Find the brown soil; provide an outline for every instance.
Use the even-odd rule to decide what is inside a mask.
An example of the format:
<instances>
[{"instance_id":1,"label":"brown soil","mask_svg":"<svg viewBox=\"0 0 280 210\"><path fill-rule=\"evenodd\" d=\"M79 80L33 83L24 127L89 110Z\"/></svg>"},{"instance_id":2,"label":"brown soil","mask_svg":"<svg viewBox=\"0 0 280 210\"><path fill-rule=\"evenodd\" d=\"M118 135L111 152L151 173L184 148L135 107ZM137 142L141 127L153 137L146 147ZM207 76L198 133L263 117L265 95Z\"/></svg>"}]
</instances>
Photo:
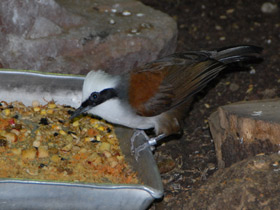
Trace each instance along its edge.
<instances>
[{"instance_id":1,"label":"brown soil","mask_svg":"<svg viewBox=\"0 0 280 210\"><path fill-rule=\"evenodd\" d=\"M238 101L280 97L280 49L279 45L280 37L280 13L278 7L278 12L270 14L266 14L261 11L261 7L264 1L260 0L253 1L249 0L243 0L233 1L227 0L223 1L191 0L186 1L178 0L142 0L143 3L168 14L174 18L177 22L179 31L177 52L190 50L211 49L241 44L251 44L264 47L262 56L265 61L248 69L237 69L224 72L205 89L197 95L196 100L185 122L184 136L179 140L173 140L160 145L156 150L155 155L161 172L164 185L165 193L164 199L155 203L150 209L182 209L186 201L197 188L205 183L208 178L216 171L217 164L215 154L215 148L209 131L207 119L219 106ZM277 2L271 0L272 4Z\"/></svg>"}]
</instances>

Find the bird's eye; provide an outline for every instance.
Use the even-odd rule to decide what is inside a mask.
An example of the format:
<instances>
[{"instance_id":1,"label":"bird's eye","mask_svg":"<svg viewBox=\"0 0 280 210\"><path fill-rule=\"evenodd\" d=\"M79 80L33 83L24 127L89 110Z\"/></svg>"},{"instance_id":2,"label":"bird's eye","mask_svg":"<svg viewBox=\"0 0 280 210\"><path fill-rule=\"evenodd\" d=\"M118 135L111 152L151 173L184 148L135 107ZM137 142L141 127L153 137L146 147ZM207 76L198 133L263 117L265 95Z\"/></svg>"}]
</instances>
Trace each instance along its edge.
<instances>
[{"instance_id":1,"label":"bird's eye","mask_svg":"<svg viewBox=\"0 0 280 210\"><path fill-rule=\"evenodd\" d=\"M90 97L91 100L94 100L98 98L98 93L94 92L93 92Z\"/></svg>"}]
</instances>

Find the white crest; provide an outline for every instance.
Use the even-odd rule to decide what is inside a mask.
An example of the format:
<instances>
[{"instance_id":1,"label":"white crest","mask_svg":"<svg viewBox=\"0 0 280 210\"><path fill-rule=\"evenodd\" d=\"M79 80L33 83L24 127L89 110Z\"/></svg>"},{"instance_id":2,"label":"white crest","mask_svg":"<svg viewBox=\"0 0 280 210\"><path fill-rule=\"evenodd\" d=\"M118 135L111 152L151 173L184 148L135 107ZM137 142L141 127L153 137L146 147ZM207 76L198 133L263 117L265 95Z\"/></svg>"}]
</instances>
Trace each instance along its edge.
<instances>
[{"instance_id":1,"label":"white crest","mask_svg":"<svg viewBox=\"0 0 280 210\"><path fill-rule=\"evenodd\" d=\"M117 85L120 79L120 77L116 75L111 75L101 70L97 70L99 71L90 71L87 75L84 82L83 87L83 96L82 100L84 101L85 100L89 97L92 92L99 92L105 89L110 88L115 88Z\"/></svg>"}]
</instances>

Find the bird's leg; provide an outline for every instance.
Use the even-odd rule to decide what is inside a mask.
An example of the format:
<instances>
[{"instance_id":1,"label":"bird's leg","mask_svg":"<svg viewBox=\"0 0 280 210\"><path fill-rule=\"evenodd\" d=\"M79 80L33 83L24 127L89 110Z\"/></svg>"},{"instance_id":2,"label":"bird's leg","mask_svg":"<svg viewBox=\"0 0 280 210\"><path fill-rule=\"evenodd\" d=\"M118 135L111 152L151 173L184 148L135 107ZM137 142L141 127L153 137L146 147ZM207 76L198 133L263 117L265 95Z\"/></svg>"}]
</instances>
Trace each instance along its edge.
<instances>
[{"instance_id":1,"label":"bird's leg","mask_svg":"<svg viewBox=\"0 0 280 210\"><path fill-rule=\"evenodd\" d=\"M133 153L137 162L140 155L140 152L146 149L146 148L150 148L152 152L155 148L154 146L158 143L157 142L167 136L164 134L162 134L152 138L149 138L145 131L141 130L136 130L131 138L131 149L132 155ZM137 136L141 134L142 135L143 135L146 141L146 142L136 148L134 147L134 143Z\"/></svg>"}]
</instances>

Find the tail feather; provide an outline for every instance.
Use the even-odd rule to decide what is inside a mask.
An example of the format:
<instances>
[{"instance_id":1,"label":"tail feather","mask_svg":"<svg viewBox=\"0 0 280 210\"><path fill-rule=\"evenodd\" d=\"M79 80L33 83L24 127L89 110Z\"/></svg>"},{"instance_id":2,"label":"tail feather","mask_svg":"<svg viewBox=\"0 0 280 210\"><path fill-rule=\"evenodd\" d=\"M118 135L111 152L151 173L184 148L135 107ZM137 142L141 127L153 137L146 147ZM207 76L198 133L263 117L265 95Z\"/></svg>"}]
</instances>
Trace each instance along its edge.
<instances>
[{"instance_id":1,"label":"tail feather","mask_svg":"<svg viewBox=\"0 0 280 210\"><path fill-rule=\"evenodd\" d=\"M252 55L253 56L246 55L248 56L234 56L226 57L218 60L221 62L225 64L237 63L242 62L251 62L256 61L262 58L257 57Z\"/></svg>"},{"instance_id":2,"label":"tail feather","mask_svg":"<svg viewBox=\"0 0 280 210\"><path fill-rule=\"evenodd\" d=\"M256 54L260 54L262 52L263 48L257 46L249 45L242 45L238 46L223 48L217 50L212 54L211 58L215 59L225 64L228 64L237 62L250 61L256 58Z\"/></svg>"}]
</instances>

